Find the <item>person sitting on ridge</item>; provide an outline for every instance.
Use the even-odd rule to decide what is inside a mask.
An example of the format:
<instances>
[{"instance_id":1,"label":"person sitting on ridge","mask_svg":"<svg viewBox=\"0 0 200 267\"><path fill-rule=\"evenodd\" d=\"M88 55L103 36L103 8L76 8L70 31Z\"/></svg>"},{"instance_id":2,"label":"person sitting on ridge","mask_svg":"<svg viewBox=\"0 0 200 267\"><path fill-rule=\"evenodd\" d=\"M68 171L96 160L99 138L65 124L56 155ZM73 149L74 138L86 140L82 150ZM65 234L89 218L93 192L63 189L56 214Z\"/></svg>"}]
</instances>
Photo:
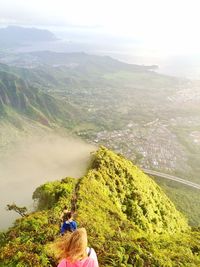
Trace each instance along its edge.
<instances>
[{"instance_id":1,"label":"person sitting on ridge","mask_svg":"<svg viewBox=\"0 0 200 267\"><path fill-rule=\"evenodd\" d=\"M75 231L77 228L77 223L73 220L72 215L72 214L73 213L69 212L65 214L63 219L63 223L61 227L61 235L65 235L63 234L68 231L71 232Z\"/></svg>"},{"instance_id":2,"label":"person sitting on ridge","mask_svg":"<svg viewBox=\"0 0 200 267\"><path fill-rule=\"evenodd\" d=\"M62 260L60 262L57 267L99 267L97 256L93 248L91 248L87 247L87 233L85 228L79 228L72 233L68 233L59 245L58 247L60 251L59 255Z\"/></svg>"}]
</instances>

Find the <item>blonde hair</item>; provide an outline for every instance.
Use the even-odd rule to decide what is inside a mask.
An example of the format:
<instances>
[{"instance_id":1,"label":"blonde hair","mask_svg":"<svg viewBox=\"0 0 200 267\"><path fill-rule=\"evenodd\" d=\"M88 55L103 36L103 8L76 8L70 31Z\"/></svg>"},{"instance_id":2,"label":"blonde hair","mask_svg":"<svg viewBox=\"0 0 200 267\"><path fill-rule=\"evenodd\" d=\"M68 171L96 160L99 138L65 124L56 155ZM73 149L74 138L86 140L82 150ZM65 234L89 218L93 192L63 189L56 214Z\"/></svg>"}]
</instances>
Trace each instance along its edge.
<instances>
[{"instance_id":1,"label":"blonde hair","mask_svg":"<svg viewBox=\"0 0 200 267\"><path fill-rule=\"evenodd\" d=\"M80 260L87 257L86 249L87 247L87 233L85 228L80 228L71 233L67 233L63 238L63 239L59 245L60 251L60 258L65 258L70 262L72 263L78 260Z\"/></svg>"}]
</instances>

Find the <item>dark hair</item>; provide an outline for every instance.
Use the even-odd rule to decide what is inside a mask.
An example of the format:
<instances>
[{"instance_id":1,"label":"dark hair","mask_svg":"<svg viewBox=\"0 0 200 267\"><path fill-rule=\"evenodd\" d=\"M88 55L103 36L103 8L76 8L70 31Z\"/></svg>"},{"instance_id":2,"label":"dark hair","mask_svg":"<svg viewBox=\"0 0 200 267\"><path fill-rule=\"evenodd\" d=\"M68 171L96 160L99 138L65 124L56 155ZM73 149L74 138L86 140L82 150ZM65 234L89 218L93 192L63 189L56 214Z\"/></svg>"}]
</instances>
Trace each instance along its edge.
<instances>
[{"instance_id":1,"label":"dark hair","mask_svg":"<svg viewBox=\"0 0 200 267\"><path fill-rule=\"evenodd\" d=\"M72 218L72 212L70 211L71 212L66 212L68 213L64 214L63 218L64 222L66 220L68 220Z\"/></svg>"},{"instance_id":2,"label":"dark hair","mask_svg":"<svg viewBox=\"0 0 200 267\"><path fill-rule=\"evenodd\" d=\"M67 209L67 208L66 204L63 209L63 210Z\"/></svg>"}]
</instances>

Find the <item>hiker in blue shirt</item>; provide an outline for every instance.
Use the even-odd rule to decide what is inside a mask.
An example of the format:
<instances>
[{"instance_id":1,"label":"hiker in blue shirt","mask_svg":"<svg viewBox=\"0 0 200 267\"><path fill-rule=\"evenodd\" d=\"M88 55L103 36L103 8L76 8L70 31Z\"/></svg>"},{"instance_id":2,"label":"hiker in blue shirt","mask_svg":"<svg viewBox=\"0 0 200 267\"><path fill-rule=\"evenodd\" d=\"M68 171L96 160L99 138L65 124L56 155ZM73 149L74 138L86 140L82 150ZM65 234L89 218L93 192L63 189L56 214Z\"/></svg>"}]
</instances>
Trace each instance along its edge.
<instances>
[{"instance_id":1,"label":"hiker in blue shirt","mask_svg":"<svg viewBox=\"0 0 200 267\"><path fill-rule=\"evenodd\" d=\"M77 223L73 220L72 216L72 212L68 212L64 215L63 222L61 229L61 235L65 235L63 234L68 231L68 232L72 232L76 230L77 228Z\"/></svg>"}]
</instances>

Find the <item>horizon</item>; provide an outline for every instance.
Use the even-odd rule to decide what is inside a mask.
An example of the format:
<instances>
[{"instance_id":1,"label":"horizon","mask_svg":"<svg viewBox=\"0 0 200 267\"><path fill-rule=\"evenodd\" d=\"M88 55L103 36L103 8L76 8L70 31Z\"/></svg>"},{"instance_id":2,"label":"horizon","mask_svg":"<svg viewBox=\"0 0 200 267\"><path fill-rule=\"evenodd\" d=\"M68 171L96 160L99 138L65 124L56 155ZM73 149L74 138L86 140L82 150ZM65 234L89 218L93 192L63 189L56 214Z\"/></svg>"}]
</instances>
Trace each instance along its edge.
<instances>
[{"instance_id":1,"label":"horizon","mask_svg":"<svg viewBox=\"0 0 200 267\"><path fill-rule=\"evenodd\" d=\"M45 30L52 32L58 39L55 41L43 43L38 43L38 45L24 46L18 49L10 50L17 53L21 52L42 51L46 50L64 53L71 53L84 52L84 53L102 56L109 56L115 59L129 64L144 65L156 65L159 67L156 71L162 74L189 79L198 80L200 79L200 55L174 55L168 56L164 55L160 56L151 54L145 54L144 50L140 46L140 42L136 41L133 45L128 37L123 39L117 36L113 36L102 32L100 33L94 32L89 29L85 32L85 28L75 27L70 28L62 27L49 27L33 25L1 25L0 29L6 28L12 26Z\"/></svg>"},{"instance_id":2,"label":"horizon","mask_svg":"<svg viewBox=\"0 0 200 267\"><path fill-rule=\"evenodd\" d=\"M50 3L46 0L40 1L23 1L9 0L4 3L0 0L1 7L0 14L0 26L10 25L14 25L30 27L55 27L60 30L64 30L69 29L89 31L95 34L100 34L121 38L125 41L128 40L133 44L137 43L142 52L147 55L153 54L159 57L163 56L186 55L200 54L200 39L197 33L200 20L198 13L199 2L195 0L190 1L186 0L182 1L178 0L174 1L163 1L155 0L151 1L143 0L139 2L135 0L131 1L129 0L116 2L112 0L108 1L94 1L88 0L83 2L79 0L73 2L60 0Z\"/></svg>"},{"instance_id":3,"label":"horizon","mask_svg":"<svg viewBox=\"0 0 200 267\"><path fill-rule=\"evenodd\" d=\"M108 1L93 1L89 0L85 1L76 0L72 2L62 0L54 1L50 3L46 0L40 1L24 1L8 0L6 3L0 0L1 7L0 14L0 28L8 26L18 26L45 29L50 30L59 38L66 42L71 42L70 52L82 51L99 55L108 55L125 62L133 64L146 65L159 65L159 72L169 75L193 79L200 79L200 38L197 33L200 20L198 13L200 3L195 0L190 1L188 0L164 1L154 0L150 2L146 0L138 1L134 0L118 1L117 3L112 0ZM60 50L65 52L63 46Z\"/></svg>"}]
</instances>

